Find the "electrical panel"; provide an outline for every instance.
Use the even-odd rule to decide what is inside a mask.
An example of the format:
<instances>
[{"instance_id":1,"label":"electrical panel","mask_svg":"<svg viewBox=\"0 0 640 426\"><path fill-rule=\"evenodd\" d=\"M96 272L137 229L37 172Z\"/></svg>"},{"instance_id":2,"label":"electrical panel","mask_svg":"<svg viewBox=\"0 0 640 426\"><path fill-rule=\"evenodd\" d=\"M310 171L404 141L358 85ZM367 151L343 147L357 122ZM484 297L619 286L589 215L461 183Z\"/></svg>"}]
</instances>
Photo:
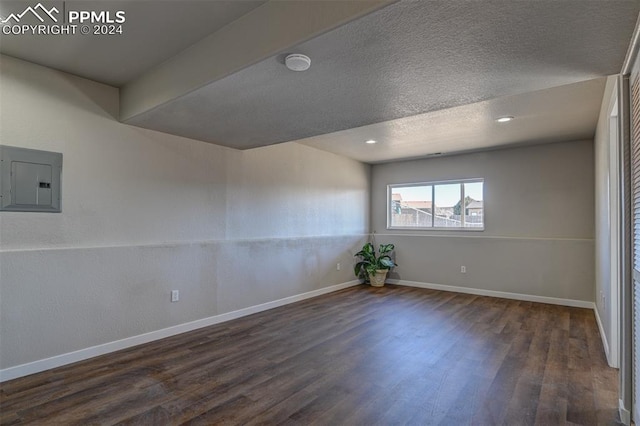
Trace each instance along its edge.
<instances>
[{"instance_id":1,"label":"electrical panel","mask_svg":"<svg viewBox=\"0 0 640 426\"><path fill-rule=\"evenodd\" d=\"M61 188L62 154L59 153L0 145L0 211L45 212L61 212Z\"/></svg>"}]
</instances>

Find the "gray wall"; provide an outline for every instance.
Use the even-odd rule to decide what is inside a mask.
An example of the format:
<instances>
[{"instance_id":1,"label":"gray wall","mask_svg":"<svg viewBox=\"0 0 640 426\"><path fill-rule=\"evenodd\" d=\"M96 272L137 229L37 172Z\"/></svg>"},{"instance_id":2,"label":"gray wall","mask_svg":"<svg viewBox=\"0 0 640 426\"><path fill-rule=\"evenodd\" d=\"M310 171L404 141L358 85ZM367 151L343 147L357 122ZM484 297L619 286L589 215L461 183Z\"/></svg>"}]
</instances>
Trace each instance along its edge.
<instances>
[{"instance_id":1,"label":"gray wall","mask_svg":"<svg viewBox=\"0 0 640 426\"><path fill-rule=\"evenodd\" d=\"M0 212L0 370L6 368L271 301L353 280L350 266L336 272L336 262L348 265L368 234L370 166L295 143L243 152L125 125L112 118L118 116L118 89L3 56L1 60L0 139L3 144L64 153L62 214ZM180 289L180 303L169 303L171 289Z\"/></svg>"},{"instance_id":2,"label":"gray wall","mask_svg":"<svg viewBox=\"0 0 640 426\"><path fill-rule=\"evenodd\" d=\"M594 162L592 141L576 141L435 158L375 165L372 169L372 225L378 243L395 242L398 266L391 278L403 280L584 301L594 301ZM485 230L481 232L465 231L407 231L386 229L386 185L392 184L457 179L462 178L484 178L485 216ZM459 272L462 265L467 267L466 275Z\"/></svg>"}]
</instances>

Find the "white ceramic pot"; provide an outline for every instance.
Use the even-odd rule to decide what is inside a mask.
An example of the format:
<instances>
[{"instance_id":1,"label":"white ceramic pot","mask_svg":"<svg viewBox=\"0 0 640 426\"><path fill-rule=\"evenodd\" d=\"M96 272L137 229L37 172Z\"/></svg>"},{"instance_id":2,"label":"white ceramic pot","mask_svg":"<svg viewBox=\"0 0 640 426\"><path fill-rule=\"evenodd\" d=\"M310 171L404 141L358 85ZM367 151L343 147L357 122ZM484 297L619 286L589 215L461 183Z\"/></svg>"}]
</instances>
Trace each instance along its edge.
<instances>
[{"instance_id":1,"label":"white ceramic pot","mask_svg":"<svg viewBox=\"0 0 640 426\"><path fill-rule=\"evenodd\" d=\"M370 280L370 285L376 287L380 287L384 286L384 285L388 271L387 269L379 269L381 270L376 270L376 271L375 275L371 275L369 276Z\"/></svg>"}]
</instances>

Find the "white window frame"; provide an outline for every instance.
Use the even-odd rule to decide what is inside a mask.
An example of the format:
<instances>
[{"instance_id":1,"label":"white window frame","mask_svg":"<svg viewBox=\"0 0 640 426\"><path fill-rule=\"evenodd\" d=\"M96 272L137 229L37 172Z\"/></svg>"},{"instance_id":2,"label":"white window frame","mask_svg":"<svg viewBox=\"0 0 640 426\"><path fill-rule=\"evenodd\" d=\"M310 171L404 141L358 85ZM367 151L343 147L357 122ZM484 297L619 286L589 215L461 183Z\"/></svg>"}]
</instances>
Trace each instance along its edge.
<instances>
[{"instance_id":1,"label":"white window frame","mask_svg":"<svg viewBox=\"0 0 640 426\"><path fill-rule=\"evenodd\" d=\"M391 184L387 185L387 195L386 199L387 207L387 230L408 230L431 231L480 232L485 231L486 215L486 210L484 200L484 178L470 178L468 179L461 179L423 182L413 183ZM482 227L464 227L466 214L465 213L466 209L462 209L461 221L462 227L424 227L392 226L391 222L392 218L392 193L394 188L402 188L422 186L431 186L432 190L432 224L435 224L435 211L436 207L435 200L435 189L436 185L456 184L461 184L461 200L465 199L464 183L477 183L482 182L483 202L483 218Z\"/></svg>"}]
</instances>

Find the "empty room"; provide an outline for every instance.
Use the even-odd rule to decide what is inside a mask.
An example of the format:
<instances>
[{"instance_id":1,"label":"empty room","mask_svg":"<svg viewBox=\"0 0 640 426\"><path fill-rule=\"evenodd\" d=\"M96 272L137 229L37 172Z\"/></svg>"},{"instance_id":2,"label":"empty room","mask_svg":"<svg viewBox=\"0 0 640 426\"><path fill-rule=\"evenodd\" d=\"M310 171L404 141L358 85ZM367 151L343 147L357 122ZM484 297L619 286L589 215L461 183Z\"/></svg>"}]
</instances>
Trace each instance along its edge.
<instances>
[{"instance_id":1,"label":"empty room","mask_svg":"<svg viewBox=\"0 0 640 426\"><path fill-rule=\"evenodd\" d=\"M640 196L640 0L422 0L163 0L0 0L0 425L70 425L610 425L640 423Z\"/></svg>"}]
</instances>

